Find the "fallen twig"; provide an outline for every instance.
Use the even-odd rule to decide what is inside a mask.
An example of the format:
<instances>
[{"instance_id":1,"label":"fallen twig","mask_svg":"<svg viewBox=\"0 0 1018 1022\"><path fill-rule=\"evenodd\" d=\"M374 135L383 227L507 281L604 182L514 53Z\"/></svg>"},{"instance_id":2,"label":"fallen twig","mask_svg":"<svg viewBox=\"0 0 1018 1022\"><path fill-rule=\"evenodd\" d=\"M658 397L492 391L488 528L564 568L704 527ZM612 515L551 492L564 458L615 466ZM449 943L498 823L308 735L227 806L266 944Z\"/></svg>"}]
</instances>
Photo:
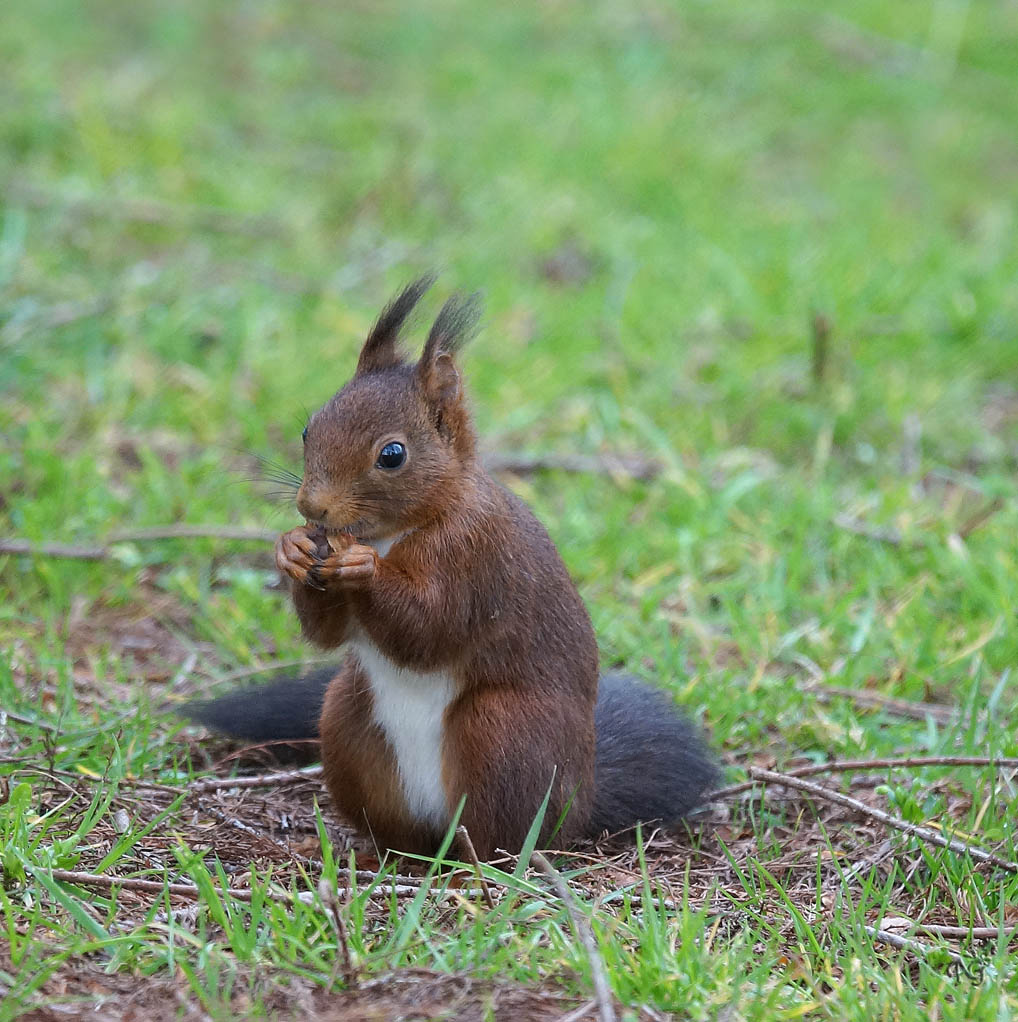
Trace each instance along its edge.
<instances>
[{"instance_id":1,"label":"fallen twig","mask_svg":"<svg viewBox=\"0 0 1018 1022\"><path fill-rule=\"evenodd\" d=\"M596 999L590 999L564 1015L559 1017L555 1022L579 1022L592 1011L597 1008L597 1003Z\"/></svg>"},{"instance_id":2,"label":"fallen twig","mask_svg":"<svg viewBox=\"0 0 1018 1022\"><path fill-rule=\"evenodd\" d=\"M38 543L16 538L0 538L0 553L16 554L54 558L99 561L112 558L114 544L129 542L145 542L183 538L209 538L249 542L268 543L275 542L277 533L267 530L248 529L230 526L173 525L111 533L108 543L101 545L80 545L49 543Z\"/></svg>"},{"instance_id":3,"label":"fallen twig","mask_svg":"<svg viewBox=\"0 0 1018 1022\"><path fill-rule=\"evenodd\" d=\"M485 901L489 909L495 909L495 903L482 871L481 865L466 826L459 825L456 830L456 835L461 848L467 860L472 865Z\"/></svg>"},{"instance_id":4,"label":"fallen twig","mask_svg":"<svg viewBox=\"0 0 1018 1022\"><path fill-rule=\"evenodd\" d=\"M542 853L535 851L532 856L532 860L548 877L567 910L586 953L590 965L598 1014L600 1022L615 1022L616 1018L611 990L607 981L604 964L591 928L589 923L579 911L568 887L563 878Z\"/></svg>"},{"instance_id":5,"label":"fallen twig","mask_svg":"<svg viewBox=\"0 0 1018 1022\"><path fill-rule=\"evenodd\" d=\"M641 909L647 903L641 895L634 892L638 884L619 888L603 896L598 897L595 902L596 905L605 905L622 900L628 895L630 906ZM676 910L677 906L676 902L670 897L651 897L649 904L656 909Z\"/></svg>"},{"instance_id":6,"label":"fallen twig","mask_svg":"<svg viewBox=\"0 0 1018 1022\"><path fill-rule=\"evenodd\" d=\"M348 934L344 917L343 906L338 895L338 891L323 877L319 880L318 893L323 903L330 911L337 935L337 941L340 952L335 964L334 971L342 974L346 986L351 989L357 987L359 978L350 947Z\"/></svg>"},{"instance_id":7,"label":"fallen twig","mask_svg":"<svg viewBox=\"0 0 1018 1022\"><path fill-rule=\"evenodd\" d=\"M59 727L55 724L40 720L34 717L20 714L10 710L4 709L2 711L5 717L10 720L23 725L35 727L50 732L59 732Z\"/></svg>"},{"instance_id":8,"label":"fallen twig","mask_svg":"<svg viewBox=\"0 0 1018 1022\"><path fill-rule=\"evenodd\" d=\"M906 542L901 531L893 527L873 526L853 516L843 513L834 515L834 524L845 531L876 541L909 549L920 549L926 544L920 540ZM955 530L955 535L963 540L967 538L1003 508L1005 502L1000 498L996 498L984 507L972 515Z\"/></svg>"},{"instance_id":9,"label":"fallen twig","mask_svg":"<svg viewBox=\"0 0 1018 1022\"><path fill-rule=\"evenodd\" d=\"M234 778L209 778L189 783L185 790L190 794L198 794L221 789L266 787L315 779L321 776L323 767L318 765L289 771L280 771Z\"/></svg>"},{"instance_id":10,"label":"fallen twig","mask_svg":"<svg viewBox=\"0 0 1018 1022\"><path fill-rule=\"evenodd\" d=\"M916 825L836 791L795 776L749 767L748 772L754 779L791 788L841 805L868 816L888 826L959 854L966 854L975 860L989 863L1013 873L1018 873L1018 862L1013 862L955 838L948 837L930 828Z\"/></svg>"},{"instance_id":11,"label":"fallen twig","mask_svg":"<svg viewBox=\"0 0 1018 1022\"><path fill-rule=\"evenodd\" d=\"M814 681L801 686L801 691L816 695L820 699L827 701L836 698L850 699L859 705L883 710L891 714L911 719L926 720L928 716L939 723L948 724L956 722L961 714L956 708L937 704L895 698L872 692L822 684Z\"/></svg>"},{"instance_id":12,"label":"fallen twig","mask_svg":"<svg viewBox=\"0 0 1018 1022\"><path fill-rule=\"evenodd\" d=\"M1004 499L997 497L971 516L956 530L956 534L962 539L966 539L975 531L988 521L1000 510L1004 507Z\"/></svg>"},{"instance_id":13,"label":"fallen twig","mask_svg":"<svg viewBox=\"0 0 1018 1022\"><path fill-rule=\"evenodd\" d=\"M131 530L123 530L112 533L109 539L111 543L152 541L182 538L213 538L240 541L274 543L279 533L273 530L255 529L226 525L202 525L178 524Z\"/></svg>"},{"instance_id":14,"label":"fallen twig","mask_svg":"<svg viewBox=\"0 0 1018 1022\"><path fill-rule=\"evenodd\" d=\"M58 869L48 871L55 881L110 890L117 888L133 891L158 894L167 893L199 900L201 892L197 886L190 884L174 883L138 878L126 878ZM252 893L251 889L227 888L219 889L221 893L240 900L247 901L251 899ZM292 902L294 898L289 893L278 890L269 890L267 895L274 900Z\"/></svg>"},{"instance_id":15,"label":"fallen twig","mask_svg":"<svg viewBox=\"0 0 1018 1022\"><path fill-rule=\"evenodd\" d=\"M834 524L844 530L863 537L895 546L901 546L903 542L903 537L900 531L892 527L881 527L869 525L859 519L844 513L839 513L834 516ZM917 544L909 544L914 547Z\"/></svg>"},{"instance_id":16,"label":"fallen twig","mask_svg":"<svg viewBox=\"0 0 1018 1022\"><path fill-rule=\"evenodd\" d=\"M56 881L109 890L116 888L133 891L157 894L167 893L200 901L201 889L195 885L137 878L127 878L58 869L47 871ZM404 897L415 897L420 891L421 883L382 883L370 890L372 895ZM306 891L294 895L273 886L265 892L271 900L288 903L299 901L306 904L314 902L314 892ZM239 900L251 901L252 890L243 888L219 889L220 893ZM470 888L430 892L438 898L456 898L474 891ZM346 897L354 892L352 888L337 888L336 897Z\"/></svg>"},{"instance_id":17,"label":"fallen twig","mask_svg":"<svg viewBox=\"0 0 1018 1022\"><path fill-rule=\"evenodd\" d=\"M663 472L663 465L658 461L630 454L576 455L561 454L529 455L500 452L491 452L484 456L484 464L489 471L522 475L544 470L555 470L583 474L598 474L642 480L655 478Z\"/></svg>"},{"instance_id":18,"label":"fallen twig","mask_svg":"<svg viewBox=\"0 0 1018 1022\"><path fill-rule=\"evenodd\" d=\"M960 955L941 946L935 949L913 939L904 937L884 930L869 926L864 926L865 932L878 941L902 950L908 950L924 958L928 956L931 951L935 950L948 956L952 963L964 969L966 965Z\"/></svg>"},{"instance_id":19,"label":"fallen twig","mask_svg":"<svg viewBox=\"0 0 1018 1022\"><path fill-rule=\"evenodd\" d=\"M0 538L0 554L22 554L55 558L89 560L95 561L107 559L110 555L109 549L104 546L81 546L61 544L36 544L25 540L9 538Z\"/></svg>"},{"instance_id":20,"label":"fallen twig","mask_svg":"<svg viewBox=\"0 0 1018 1022\"><path fill-rule=\"evenodd\" d=\"M934 766L959 766L992 767L998 769L1018 769L1018 758L961 756L938 756L837 760L788 768L782 773L792 777L802 777L825 773L911 768ZM757 783L754 779L717 789L708 796L710 800L719 800L752 789Z\"/></svg>"},{"instance_id":21,"label":"fallen twig","mask_svg":"<svg viewBox=\"0 0 1018 1022\"><path fill-rule=\"evenodd\" d=\"M1018 936L1018 927L970 927L951 925L925 924L917 924L914 928L916 932L940 937L956 939L997 940L1005 936L1009 942Z\"/></svg>"}]
</instances>

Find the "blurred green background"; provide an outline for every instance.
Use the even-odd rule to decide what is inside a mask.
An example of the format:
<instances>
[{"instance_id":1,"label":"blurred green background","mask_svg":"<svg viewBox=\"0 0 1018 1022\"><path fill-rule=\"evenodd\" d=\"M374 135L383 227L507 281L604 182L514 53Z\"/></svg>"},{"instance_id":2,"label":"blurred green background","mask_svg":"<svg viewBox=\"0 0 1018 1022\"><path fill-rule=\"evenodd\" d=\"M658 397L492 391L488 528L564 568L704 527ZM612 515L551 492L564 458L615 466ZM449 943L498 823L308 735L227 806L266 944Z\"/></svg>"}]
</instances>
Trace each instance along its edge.
<instances>
[{"instance_id":1,"label":"blurred green background","mask_svg":"<svg viewBox=\"0 0 1018 1022\"><path fill-rule=\"evenodd\" d=\"M299 521L259 458L299 471L301 426L351 373L360 341L385 300L422 271L442 271L422 319L454 289L485 292L485 326L465 355L469 390L489 452L654 459L657 476L551 470L504 477L547 523L592 611L605 663L623 664L673 691L732 763L929 754L1016 756L1018 558L1018 5L1013 0L584 2L219 0L8 0L0 5L0 540L112 546L99 562L0 553L0 798L4 877L1 1020L88 962L128 984L143 974L153 997L184 982L219 1017L257 1016L244 997L302 982L335 988L335 944L317 910L264 917L237 902L227 923L176 943L153 902L141 923L132 900L34 883L54 865L198 879L220 865L305 884L287 847L213 839L188 806L162 812L138 780L180 785L209 765L209 743L188 743L164 704L276 662L307 658L267 547L217 539L123 540L123 532L180 523L279 531ZM886 950L864 930L888 913L960 925L1012 921L1016 885L958 855L910 843L899 857L871 861L868 831L779 799L731 802L732 826L705 830L700 852L658 839L655 875L684 906L665 918L616 902L593 913L619 996L700 1018L1001 1018L1015 1006L1015 961L1003 936L992 951L966 944L965 961ZM392 909L350 928L367 975L410 965L558 985L586 997L587 958L562 911L525 903L516 919L437 901L418 920ZM1012 782L991 770L876 775L865 796L914 822L935 821L1016 859ZM120 834L102 814L114 803L145 829ZM167 858L134 850L151 828Z\"/></svg>"}]
</instances>

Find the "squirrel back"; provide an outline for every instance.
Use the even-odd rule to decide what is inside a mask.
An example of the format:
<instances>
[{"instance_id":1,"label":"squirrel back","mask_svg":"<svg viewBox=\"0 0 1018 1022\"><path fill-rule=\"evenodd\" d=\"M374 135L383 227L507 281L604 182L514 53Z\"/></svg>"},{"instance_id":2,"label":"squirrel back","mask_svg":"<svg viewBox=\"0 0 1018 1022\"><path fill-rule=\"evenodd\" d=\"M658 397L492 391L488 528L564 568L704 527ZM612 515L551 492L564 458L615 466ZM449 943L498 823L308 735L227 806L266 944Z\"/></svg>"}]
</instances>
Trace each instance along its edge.
<instances>
[{"instance_id":1,"label":"squirrel back","mask_svg":"<svg viewBox=\"0 0 1018 1022\"><path fill-rule=\"evenodd\" d=\"M546 530L522 501L490 478L481 465L454 355L473 325L474 304L450 299L439 314L415 364L399 348L399 330L430 281L406 288L382 314L363 346L355 375L309 422L304 431L305 465L296 505L306 523L280 536L275 553L306 638L324 648L346 647L346 660L328 684L321 673L271 684L252 697L229 696L190 707L191 717L225 732L262 741L319 736L326 783L338 812L384 847L428 854L436 849L464 796L462 819L481 857L520 846L546 794L550 793L543 837L567 843L604 829L617 830L641 820L675 820L698 803L717 773L702 741L663 696L630 680L598 676L596 641L588 614Z\"/></svg>"}]
</instances>

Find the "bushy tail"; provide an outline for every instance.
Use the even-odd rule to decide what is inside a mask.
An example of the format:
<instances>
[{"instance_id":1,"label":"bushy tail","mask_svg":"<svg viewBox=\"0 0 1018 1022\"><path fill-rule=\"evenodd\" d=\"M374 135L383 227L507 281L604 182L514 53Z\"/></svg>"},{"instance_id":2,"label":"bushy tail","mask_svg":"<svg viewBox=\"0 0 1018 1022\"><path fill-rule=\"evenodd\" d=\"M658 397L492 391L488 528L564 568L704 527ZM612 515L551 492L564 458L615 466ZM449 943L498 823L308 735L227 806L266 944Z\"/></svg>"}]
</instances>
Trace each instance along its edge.
<instances>
[{"instance_id":1,"label":"bushy tail","mask_svg":"<svg viewBox=\"0 0 1018 1022\"><path fill-rule=\"evenodd\" d=\"M621 831L639 822L674 822L700 804L721 775L699 729L679 714L671 699L662 692L647 686L627 675L606 674L600 680L595 719L596 741L595 796L590 833Z\"/></svg>"},{"instance_id":2,"label":"bushy tail","mask_svg":"<svg viewBox=\"0 0 1018 1022\"><path fill-rule=\"evenodd\" d=\"M280 676L265 684L241 688L214 699L188 703L181 709L184 716L222 734L254 742L297 741L318 738L318 723L326 688L337 672L338 667L333 666L296 676Z\"/></svg>"},{"instance_id":3,"label":"bushy tail","mask_svg":"<svg viewBox=\"0 0 1018 1022\"><path fill-rule=\"evenodd\" d=\"M720 771L699 729L681 715L667 695L626 675L608 674L601 677L595 716L596 741L595 794L590 833L616 832L645 821L675 822L698 805L719 779ZM188 703L181 712L192 720L222 734L254 742L294 742L318 738L318 722L325 691L338 668L330 667L299 676L280 676L267 683L237 690L211 700ZM290 753L305 759L309 750Z\"/></svg>"}]
</instances>

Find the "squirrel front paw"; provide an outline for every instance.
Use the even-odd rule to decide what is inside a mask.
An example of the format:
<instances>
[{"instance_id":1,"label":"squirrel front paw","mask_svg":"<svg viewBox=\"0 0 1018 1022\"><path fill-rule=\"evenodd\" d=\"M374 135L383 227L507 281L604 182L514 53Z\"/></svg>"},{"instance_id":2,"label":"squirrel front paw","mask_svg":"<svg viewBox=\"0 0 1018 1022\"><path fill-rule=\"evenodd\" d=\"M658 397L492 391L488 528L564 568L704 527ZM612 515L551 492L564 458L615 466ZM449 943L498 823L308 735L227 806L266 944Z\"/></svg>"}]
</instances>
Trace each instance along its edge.
<instances>
[{"instance_id":1,"label":"squirrel front paw","mask_svg":"<svg viewBox=\"0 0 1018 1022\"><path fill-rule=\"evenodd\" d=\"M373 577L377 564L377 553L371 546L353 543L344 549L334 552L314 565L314 576L330 587L337 585L351 588L364 585Z\"/></svg>"},{"instance_id":2,"label":"squirrel front paw","mask_svg":"<svg viewBox=\"0 0 1018 1022\"><path fill-rule=\"evenodd\" d=\"M277 541L275 551L276 564L281 573L302 585L321 590L338 586L360 586L373 577L377 556L373 548L354 542L352 538L341 534L330 534L327 538L322 530L309 526L301 526L281 535Z\"/></svg>"},{"instance_id":3,"label":"squirrel front paw","mask_svg":"<svg viewBox=\"0 0 1018 1022\"><path fill-rule=\"evenodd\" d=\"M311 573L318 559L319 542L314 530L307 526L301 526L281 535L275 545L275 559L277 567L281 573L299 583L314 586L315 582Z\"/></svg>"}]
</instances>

